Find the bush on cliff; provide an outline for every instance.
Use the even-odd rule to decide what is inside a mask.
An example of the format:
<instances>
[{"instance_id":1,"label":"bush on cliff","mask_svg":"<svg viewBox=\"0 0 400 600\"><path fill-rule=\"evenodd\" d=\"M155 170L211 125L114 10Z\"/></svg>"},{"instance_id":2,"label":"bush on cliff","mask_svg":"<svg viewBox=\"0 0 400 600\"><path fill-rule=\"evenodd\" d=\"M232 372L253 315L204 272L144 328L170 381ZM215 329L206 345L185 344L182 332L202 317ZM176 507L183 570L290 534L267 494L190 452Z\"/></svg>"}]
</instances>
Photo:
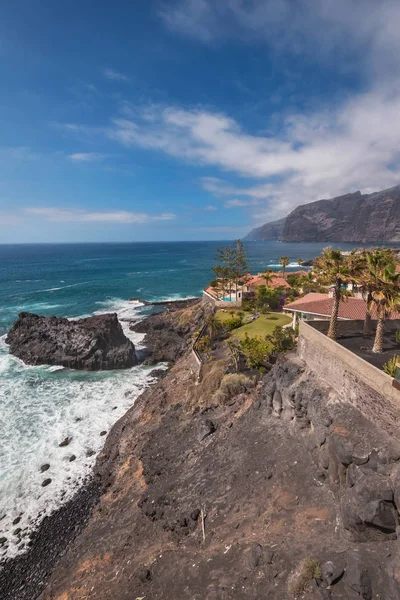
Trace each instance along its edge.
<instances>
[{"instance_id":1,"label":"bush on cliff","mask_svg":"<svg viewBox=\"0 0 400 600\"><path fill-rule=\"evenodd\" d=\"M298 571L294 575L289 586L291 594L296 598L303 596L303 594L311 588L312 580L315 579L320 579L322 575L321 566L319 561L311 559L310 557L306 557L300 565Z\"/></svg>"},{"instance_id":2,"label":"bush on cliff","mask_svg":"<svg viewBox=\"0 0 400 600\"><path fill-rule=\"evenodd\" d=\"M255 387L255 381L251 379L243 374L233 373L235 374L228 374L224 376L221 382L220 387L215 396L215 399L220 403L224 403L228 401L232 398L242 393L245 393L251 389Z\"/></svg>"}]
</instances>

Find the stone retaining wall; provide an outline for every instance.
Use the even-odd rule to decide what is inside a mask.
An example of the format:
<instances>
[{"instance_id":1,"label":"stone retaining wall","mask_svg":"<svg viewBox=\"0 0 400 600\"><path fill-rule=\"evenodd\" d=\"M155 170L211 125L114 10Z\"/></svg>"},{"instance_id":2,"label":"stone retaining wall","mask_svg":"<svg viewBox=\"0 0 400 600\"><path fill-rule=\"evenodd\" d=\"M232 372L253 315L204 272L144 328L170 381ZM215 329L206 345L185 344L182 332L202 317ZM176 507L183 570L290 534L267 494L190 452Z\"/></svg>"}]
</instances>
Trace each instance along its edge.
<instances>
[{"instance_id":1,"label":"stone retaining wall","mask_svg":"<svg viewBox=\"0 0 400 600\"><path fill-rule=\"evenodd\" d=\"M343 402L348 402L360 411L364 416L396 437L400 438L400 392L392 386L392 378L380 370L332 340L312 326L304 322L300 322L298 348L298 356L323 380L336 391Z\"/></svg>"}]
</instances>

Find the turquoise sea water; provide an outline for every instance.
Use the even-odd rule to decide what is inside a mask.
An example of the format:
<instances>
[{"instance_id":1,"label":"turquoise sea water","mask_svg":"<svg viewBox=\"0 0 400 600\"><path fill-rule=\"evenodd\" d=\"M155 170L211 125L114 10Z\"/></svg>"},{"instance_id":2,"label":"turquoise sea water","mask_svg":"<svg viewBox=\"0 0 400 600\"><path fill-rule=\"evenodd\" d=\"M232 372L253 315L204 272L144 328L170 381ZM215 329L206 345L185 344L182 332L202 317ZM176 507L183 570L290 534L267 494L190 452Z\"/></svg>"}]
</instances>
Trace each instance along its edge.
<instances>
[{"instance_id":1,"label":"turquoise sea water","mask_svg":"<svg viewBox=\"0 0 400 600\"><path fill-rule=\"evenodd\" d=\"M126 332L140 348L142 335L129 333L128 320L145 315L151 309L128 299L134 297L155 301L197 296L212 277L211 268L217 247L222 244L215 242L173 243L42 245L18 245L0 246L0 538L6 536L9 542L0 552L0 557L12 556L21 551L12 521L21 515L20 528L29 530L37 525L43 517L69 498L88 475L105 440L99 433L109 430L134 402L150 381L149 369L141 365L125 371L96 373L73 372L59 367L29 367L10 355L4 340L6 333L20 311L75 318L110 311L117 312ZM289 269L297 269L296 258L309 259L319 253L325 244L288 244L270 242L247 244L251 272L262 271L269 267L278 269L280 255L288 255L293 263ZM59 443L68 436L72 439L68 446L60 448ZM39 467L48 462L50 467L43 475ZM52 478L51 484L44 488L41 484L45 478ZM342 249L350 249L353 245L342 245Z\"/></svg>"}]
</instances>

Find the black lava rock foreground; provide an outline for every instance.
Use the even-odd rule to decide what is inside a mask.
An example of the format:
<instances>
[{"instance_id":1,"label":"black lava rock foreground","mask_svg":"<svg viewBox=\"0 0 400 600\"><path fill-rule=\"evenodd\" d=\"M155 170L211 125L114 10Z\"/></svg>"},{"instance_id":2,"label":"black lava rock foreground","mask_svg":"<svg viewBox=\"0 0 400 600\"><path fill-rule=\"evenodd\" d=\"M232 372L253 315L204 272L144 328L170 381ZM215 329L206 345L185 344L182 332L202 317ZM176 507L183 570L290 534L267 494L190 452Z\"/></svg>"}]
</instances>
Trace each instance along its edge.
<instances>
[{"instance_id":1,"label":"black lava rock foreground","mask_svg":"<svg viewBox=\"0 0 400 600\"><path fill-rule=\"evenodd\" d=\"M22 360L27 364L34 365L46 364L51 365L59 365L73 369L95 371L128 368L137 364L134 344L125 336L116 314L105 314L77 320L70 320L63 318L39 316L31 313L23 312L14 324L5 341L10 347L10 352Z\"/></svg>"},{"instance_id":2,"label":"black lava rock foreground","mask_svg":"<svg viewBox=\"0 0 400 600\"><path fill-rule=\"evenodd\" d=\"M400 600L400 551L398 538L400 503L400 440L386 433L332 391L293 354L279 361L254 389L229 399L229 403L219 402L217 391L227 365L222 358L205 365L200 383L193 374L193 358L189 350L161 380L142 395L124 417L115 424L97 461L92 482L76 499L46 520L33 541L32 552L6 564L0 574L0 599L6 600L133 600L140 598L160 600L319 600Z\"/></svg>"}]
</instances>

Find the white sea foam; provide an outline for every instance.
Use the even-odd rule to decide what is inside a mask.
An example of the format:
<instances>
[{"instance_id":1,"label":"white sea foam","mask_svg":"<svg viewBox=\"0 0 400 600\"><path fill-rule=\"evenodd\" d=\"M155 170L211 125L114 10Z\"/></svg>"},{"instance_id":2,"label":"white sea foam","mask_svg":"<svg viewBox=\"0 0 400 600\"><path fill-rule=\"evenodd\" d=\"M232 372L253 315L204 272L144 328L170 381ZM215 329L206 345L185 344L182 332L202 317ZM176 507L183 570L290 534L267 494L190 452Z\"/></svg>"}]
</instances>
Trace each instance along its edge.
<instances>
[{"instance_id":1,"label":"white sea foam","mask_svg":"<svg viewBox=\"0 0 400 600\"><path fill-rule=\"evenodd\" d=\"M151 381L150 367L138 366L127 370L92 373L73 371L55 366L26 366L18 359L9 355L4 335L0 341L0 537L7 537L8 543L0 552L0 558L11 557L24 550L17 547L18 537L11 532L20 527L24 534L37 527L41 520L70 498L89 476L96 458L107 437L99 434L109 431L114 423L131 407L137 397ZM137 318L141 303L113 298L99 304L99 310L95 313L115 312L124 319L122 325L126 333L139 348L144 336L129 330L129 319ZM72 439L66 447L58 446L67 437ZM42 482L49 477L52 483L42 488ZM50 468L42 473L40 467L45 464L50 464ZM11 523L20 515L21 519L17 526ZM77 457L70 462L71 455Z\"/></svg>"},{"instance_id":2,"label":"white sea foam","mask_svg":"<svg viewBox=\"0 0 400 600\"><path fill-rule=\"evenodd\" d=\"M300 267L297 262L292 262L285 268L291 268L302 269L306 268L300 265ZM274 263L270 262L268 266L271 267L278 268L282 269L282 265L278 263Z\"/></svg>"},{"instance_id":3,"label":"white sea foam","mask_svg":"<svg viewBox=\"0 0 400 600\"><path fill-rule=\"evenodd\" d=\"M166 296L161 296L154 299L154 301L160 302L164 302L181 301L193 299L193 298L197 296L190 295L192 296L185 296L178 293L176 294L171 294L170 296L164 297ZM199 292L199 298L200 296L200 290Z\"/></svg>"}]
</instances>

